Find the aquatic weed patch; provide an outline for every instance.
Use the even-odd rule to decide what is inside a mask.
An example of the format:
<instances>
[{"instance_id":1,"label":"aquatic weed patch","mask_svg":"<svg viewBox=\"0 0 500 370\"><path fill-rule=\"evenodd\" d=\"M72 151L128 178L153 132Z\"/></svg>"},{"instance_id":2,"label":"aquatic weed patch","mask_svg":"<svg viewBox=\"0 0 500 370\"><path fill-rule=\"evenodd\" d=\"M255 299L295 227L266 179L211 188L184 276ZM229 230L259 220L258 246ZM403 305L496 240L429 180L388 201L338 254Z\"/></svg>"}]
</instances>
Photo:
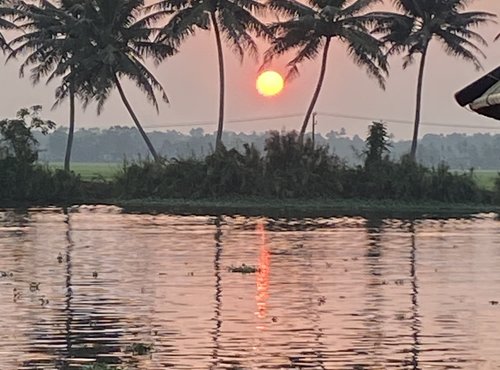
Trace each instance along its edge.
<instances>
[{"instance_id":1,"label":"aquatic weed patch","mask_svg":"<svg viewBox=\"0 0 500 370\"><path fill-rule=\"evenodd\" d=\"M259 272L259 269L257 267L253 266L245 265L247 264L243 264L239 266L234 266L232 265L228 267L228 271L234 273L248 274L255 273Z\"/></svg>"}]
</instances>

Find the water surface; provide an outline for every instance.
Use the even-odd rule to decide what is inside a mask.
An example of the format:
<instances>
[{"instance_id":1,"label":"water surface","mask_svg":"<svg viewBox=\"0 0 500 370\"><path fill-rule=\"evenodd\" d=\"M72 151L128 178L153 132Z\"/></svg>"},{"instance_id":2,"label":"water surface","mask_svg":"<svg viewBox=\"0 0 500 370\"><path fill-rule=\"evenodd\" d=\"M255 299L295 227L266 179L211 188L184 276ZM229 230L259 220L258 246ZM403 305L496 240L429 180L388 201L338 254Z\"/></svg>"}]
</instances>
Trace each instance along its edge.
<instances>
[{"instance_id":1,"label":"water surface","mask_svg":"<svg viewBox=\"0 0 500 370\"><path fill-rule=\"evenodd\" d=\"M282 220L263 218L127 214L114 207L81 207L65 210L58 208L0 212L0 369L76 369L95 362L115 364L132 369L378 369L500 369L500 273L500 222L491 214L465 219L428 219L412 220L345 218ZM231 273L227 268L244 264L259 268L256 274ZM141 355L133 352L140 345L151 346L151 351Z\"/></svg>"}]
</instances>

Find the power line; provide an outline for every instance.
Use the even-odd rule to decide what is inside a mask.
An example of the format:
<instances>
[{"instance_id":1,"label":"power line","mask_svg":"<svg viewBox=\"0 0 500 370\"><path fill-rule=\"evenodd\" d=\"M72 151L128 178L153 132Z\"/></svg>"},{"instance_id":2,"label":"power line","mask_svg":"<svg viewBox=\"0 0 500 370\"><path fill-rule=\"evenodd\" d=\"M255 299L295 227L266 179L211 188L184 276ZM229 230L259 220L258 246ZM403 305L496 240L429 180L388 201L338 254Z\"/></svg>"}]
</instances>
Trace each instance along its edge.
<instances>
[{"instance_id":1,"label":"power line","mask_svg":"<svg viewBox=\"0 0 500 370\"><path fill-rule=\"evenodd\" d=\"M407 120L388 118L376 118L364 116L353 115L349 115L336 113L318 112L318 115L323 116L339 118L358 120L368 121L382 121L388 123L392 123L410 125L414 125L414 121ZM420 125L427 126L458 128L484 129L493 130L500 130L500 126L487 126L460 124L461 125L447 123L433 122L421 122Z\"/></svg>"},{"instance_id":2,"label":"power line","mask_svg":"<svg viewBox=\"0 0 500 370\"><path fill-rule=\"evenodd\" d=\"M375 117L348 114L325 112L317 112L318 117L319 116L339 118L352 120L373 121L382 121L391 124L396 124L413 125L414 121L394 118L373 118ZM226 120L226 123L247 123L268 121L291 118L302 117L303 113L296 113L296 114L265 116L233 119ZM421 122L421 126L427 126L442 127L458 129L468 129L500 130L500 126L469 125L465 124L455 124L440 122ZM150 129L165 128L194 127L205 126L214 126L218 123L214 121L187 121L189 122L172 123L161 125L156 125L146 126L144 127Z\"/></svg>"},{"instance_id":3,"label":"power line","mask_svg":"<svg viewBox=\"0 0 500 370\"><path fill-rule=\"evenodd\" d=\"M303 115L302 113L296 113L298 114L280 115L270 116L266 116L247 118L234 119L226 120L225 123L247 123L273 120L291 118L299 117ZM174 124L170 124L149 126L143 126L146 128L170 128L181 127L204 126L208 126L217 125L217 122L213 121L193 121L189 122L183 122Z\"/></svg>"}]
</instances>

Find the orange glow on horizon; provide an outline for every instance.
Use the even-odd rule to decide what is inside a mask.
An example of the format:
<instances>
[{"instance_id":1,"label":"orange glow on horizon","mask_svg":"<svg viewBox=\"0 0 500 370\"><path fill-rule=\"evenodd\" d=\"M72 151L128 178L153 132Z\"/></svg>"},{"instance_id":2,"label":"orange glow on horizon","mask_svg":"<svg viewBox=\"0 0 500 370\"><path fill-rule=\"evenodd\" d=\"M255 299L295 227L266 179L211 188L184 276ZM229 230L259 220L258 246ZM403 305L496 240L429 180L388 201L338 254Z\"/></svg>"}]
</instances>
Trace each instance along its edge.
<instances>
[{"instance_id":1,"label":"orange glow on horizon","mask_svg":"<svg viewBox=\"0 0 500 370\"><path fill-rule=\"evenodd\" d=\"M282 76L277 72L270 70L262 73L258 76L256 83L256 87L258 92L262 95L266 97L270 97L274 96L278 94L283 90L284 86L284 80Z\"/></svg>"}]
</instances>

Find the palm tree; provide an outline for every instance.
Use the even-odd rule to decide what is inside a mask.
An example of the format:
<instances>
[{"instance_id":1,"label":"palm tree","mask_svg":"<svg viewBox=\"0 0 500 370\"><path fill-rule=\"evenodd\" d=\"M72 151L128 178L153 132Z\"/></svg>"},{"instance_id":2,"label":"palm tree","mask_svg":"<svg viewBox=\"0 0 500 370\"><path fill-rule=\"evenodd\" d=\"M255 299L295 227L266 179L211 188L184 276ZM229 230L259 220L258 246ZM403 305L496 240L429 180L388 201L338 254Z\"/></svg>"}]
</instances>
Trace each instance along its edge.
<instances>
[{"instance_id":1,"label":"palm tree","mask_svg":"<svg viewBox=\"0 0 500 370\"><path fill-rule=\"evenodd\" d=\"M77 86L82 89L85 97L85 105L92 101L97 101L99 114L111 92L116 87L125 106L146 144L151 154L156 161L160 159L154 147L139 121L125 93L120 80L125 77L133 81L158 111L158 103L155 92L159 92L165 102L169 101L161 84L143 62L146 57L150 57L158 63L177 52L174 46L151 41L156 31L150 24L157 21L163 14L149 14L143 17L144 5L144 0L88 0L85 4L85 16L90 25L91 30L89 37L92 44L82 62L82 67L85 72L79 74Z\"/></svg>"},{"instance_id":2,"label":"palm tree","mask_svg":"<svg viewBox=\"0 0 500 370\"><path fill-rule=\"evenodd\" d=\"M413 137L410 155L414 161L416 157L418 135L421 116L423 81L426 62L430 42L435 38L442 43L447 54L473 63L478 70L482 67L477 55L484 56L478 45L486 45L484 38L472 29L491 20L496 15L486 12L472 11L468 12L464 11L471 0L395 0L394 4L401 13L378 13L377 18L379 23L374 32L384 34L382 40L390 46L389 53L405 53L403 69L414 63L416 55L420 55L420 63L418 75L416 105Z\"/></svg>"},{"instance_id":3,"label":"palm tree","mask_svg":"<svg viewBox=\"0 0 500 370\"><path fill-rule=\"evenodd\" d=\"M56 101L54 107L63 102L69 96L69 127L64 166L65 171L70 171L70 164L75 124L75 100L79 90L75 85L76 75L79 69L79 62L82 58L81 51L85 50L84 45L90 45L85 32L85 22L81 16L82 8L77 0L63 0L55 4L46 0L41 0L39 5L21 1L16 4L15 12L17 22L21 22L19 28L24 32L10 42L11 52L8 59L14 58L20 55L26 55L25 61L20 65L20 75L24 76L26 68L30 68L32 83L38 83L44 78L48 83L57 78L62 77L62 82L56 90Z\"/></svg>"},{"instance_id":4,"label":"palm tree","mask_svg":"<svg viewBox=\"0 0 500 370\"><path fill-rule=\"evenodd\" d=\"M0 0L0 50L4 51L4 50L8 49L8 44L4 36L1 31L3 30L7 30L16 28L15 24L9 19L13 14L14 9L10 1Z\"/></svg>"},{"instance_id":5,"label":"palm tree","mask_svg":"<svg viewBox=\"0 0 500 370\"><path fill-rule=\"evenodd\" d=\"M216 149L221 147L224 122L225 79L224 60L222 45L222 36L242 61L245 51L257 56L257 45L252 35L268 38L270 35L268 27L253 15L265 11L265 6L256 0L161 0L152 6L153 9L162 10L173 15L169 22L162 29L157 40L166 43L171 43L177 46L189 36L194 34L197 28L205 30L213 29L215 37L218 56L219 74L219 105L218 126L216 140Z\"/></svg>"},{"instance_id":6,"label":"palm tree","mask_svg":"<svg viewBox=\"0 0 500 370\"><path fill-rule=\"evenodd\" d=\"M297 50L295 57L288 63L289 69L287 80L298 74L298 65L307 60L313 60L322 52L321 70L314 94L308 108L300 131L299 142L303 143L304 136L322 87L325 76L330 47L333 40L337 40L347 45L348 52L356 64L365 68L369 75L377 80L383 89L385 80L383 74L387 72L387 66L386 59L382 50L382 45L370 32L368 28L373 19L364 13L375 0L358 0L354 1L342 0L309 0L304 3L293 0L271 0L268 6L279 15L287 16L287 20L272 24L271 29L276 36L265 56L265 64L269 63L275 57Z\"/></svg>"}]
</instances>

